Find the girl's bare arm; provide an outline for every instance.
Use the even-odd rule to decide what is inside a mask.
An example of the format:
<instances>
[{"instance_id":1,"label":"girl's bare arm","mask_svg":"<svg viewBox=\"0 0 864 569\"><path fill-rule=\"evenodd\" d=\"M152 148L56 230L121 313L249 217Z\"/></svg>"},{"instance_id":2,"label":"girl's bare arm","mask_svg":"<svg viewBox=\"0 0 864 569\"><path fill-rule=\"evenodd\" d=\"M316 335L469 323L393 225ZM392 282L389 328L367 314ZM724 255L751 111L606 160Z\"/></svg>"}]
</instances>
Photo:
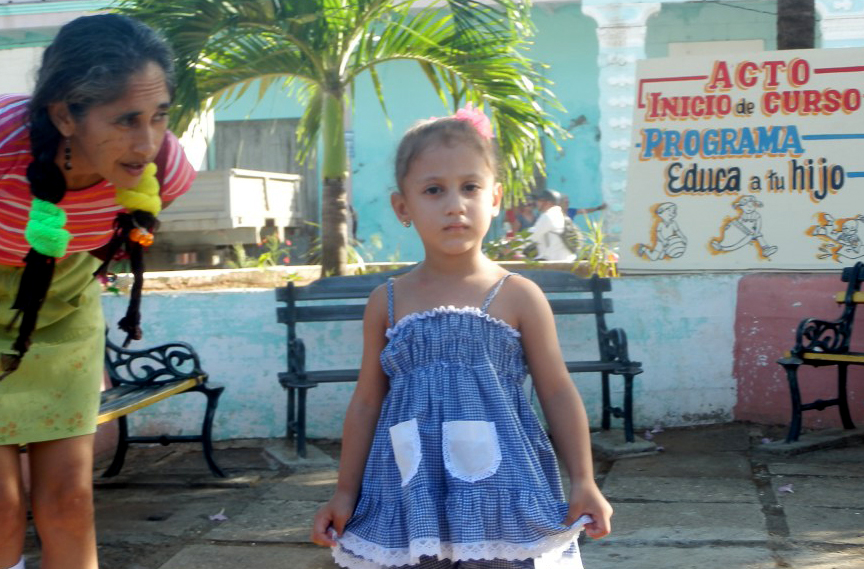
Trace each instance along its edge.
<instances>
[{"instance_id":1,"label":"girl's bare arm","mask_svg":"<svg viewBox=\"0 0 864 569\"><path fill-rule=\"evenodd\" d=\"M519 306L517 317L527 362L544 414L548 422L554 446L565 466L571 481L570 508L566 522L570 523L583 514L590 514L595 521L586 525L586 531L591 537L598 538L610 533L612 508L602 495L594 480L589 426L583 402L567 370L561 353L552 310L544 295L537 285L526 279L511 279L520 298L512 305Z\"/></svg>"},{"instance_id":2,"label":"girl's bare arm","mask_svg":"<svg viewBox=\"0 0 864 569\"><path fill-rule=\"evenodd\" d=\"M320 545L332 546L337 544L330 534L331 526L339 536L353 512L359 492L366 461L370 450L382 403L388 389L388 382L380 364L380 354L386 344L387 311L386 288L382 286L371 293L364 315L363 326L363 350L361 367L356 388L347 410L344 423L339 472L336 491L330 501L319 509L313 521L312 541Z\"/></svg>"}]
</instances>

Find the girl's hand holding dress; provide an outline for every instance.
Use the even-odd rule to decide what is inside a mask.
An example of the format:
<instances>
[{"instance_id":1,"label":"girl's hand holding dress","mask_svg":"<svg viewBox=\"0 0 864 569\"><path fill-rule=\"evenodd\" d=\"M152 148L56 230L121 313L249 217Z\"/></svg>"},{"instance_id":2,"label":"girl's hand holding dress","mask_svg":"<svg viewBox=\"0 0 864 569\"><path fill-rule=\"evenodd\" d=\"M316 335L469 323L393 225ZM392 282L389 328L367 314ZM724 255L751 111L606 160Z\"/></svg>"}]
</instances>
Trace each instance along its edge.
<instances>
[{"instance_id":1,"label":"girl's hand holding dress","mask_svg":"<svg viewBox=\"0 0 864 569\"><path fill-rule=\"evenodd\" d=\"M593 539L599 539L609 534L611 530L611 518L613 511L611 505L602 495L594 480L588 480L583 484L578 484L572 480L568 514L564 525L570 525L583 515L590 515L593 521L584 525L586 534Z\"/></svg>"},{"instance_id":2,"label":"girl's hand holding dress","mask_svg":"<svg viewBox=\"0 0 864 569\"><path fill-rule=\"evenodd\" d=\"M353 513L356 502L356 497L347 492L337 490L329 502L319 509L313 520L313 529L311 539L314 544L332 547L336 545L335 537L342 535L345 525Z\"/></svg>"}]
</instances>

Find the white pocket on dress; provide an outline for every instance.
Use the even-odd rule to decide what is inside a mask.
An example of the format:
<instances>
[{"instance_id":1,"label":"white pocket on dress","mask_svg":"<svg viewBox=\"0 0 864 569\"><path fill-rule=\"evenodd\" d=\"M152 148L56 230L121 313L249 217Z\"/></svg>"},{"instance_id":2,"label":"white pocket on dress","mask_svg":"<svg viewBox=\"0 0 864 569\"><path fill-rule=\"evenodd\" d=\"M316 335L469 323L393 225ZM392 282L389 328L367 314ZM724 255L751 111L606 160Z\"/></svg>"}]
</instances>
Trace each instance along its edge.
<instances>
[{"instance_id":1,"label":"white pocket on dress","mask_svg":"<svg viewBox=\"0 0 864 569\"><path fill-rule=\"evenodd\" d=\"M396 462L402 479L401 485L405 486L417 473L422 456L422 450L417 421L416 418L389 427L391 442Z\"/></svg>"},{"instance_id":2,"label":"white pocket on dress","mask_svg":"<svg viewBox=\"0 0 864 569\"><path fill-rule=\"evenodd\" d=\"M442 441L445 466L453 477L470 482L475 482L491 476L496 473L501 462L501 452L497 433L494 422L482 421L451 421L442 423Z\"/></svg>"}]
</instances>

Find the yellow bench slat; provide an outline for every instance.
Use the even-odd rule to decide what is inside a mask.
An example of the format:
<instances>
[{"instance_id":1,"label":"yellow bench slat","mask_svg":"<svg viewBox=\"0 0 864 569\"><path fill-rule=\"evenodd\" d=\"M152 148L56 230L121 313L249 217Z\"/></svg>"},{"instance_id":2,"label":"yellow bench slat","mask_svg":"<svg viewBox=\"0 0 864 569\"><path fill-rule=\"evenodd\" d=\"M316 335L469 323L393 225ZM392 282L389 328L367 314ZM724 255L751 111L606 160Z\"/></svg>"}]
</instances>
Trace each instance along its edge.
<instances>
[{"instance_id":1,"label":"yellow bench slat","mask_svg":"<svg viewBox=\"0 0 864 569\"><path fill-rule=\"evenodd\" d=\"M181 393L190 389L202 383L205 377L202 376L168 384L161 388L148 392L146 396L139 398L133 398L133 401L121 407L100 413L97 419L97 424L102 424L131 413L137 410L148 406L165 399L175 394ZM133 396L142 392L131 391L129 395Z\"/></svg>"},{"instance_id":2,"label":"yellow bench slat","mask_svg":"<svg viewBox=\"0 0 864 569\"><path fill-rule=\"evenodd\" d=\"M808 360L843 361L841 362L860 363L864 364L864 354L834 354L828 353L808 352L803 354L803 359Z\"/></svg>"},{"instance_id":3,"label":"yellow bench slat","mask_svg":"<svg viewBox=\"0 0 864 569\"><path fill-rule=\"evenodd\" d=\"M806 360L842 361L853 363L864 363L864 354L859 353L843 354L837 354L814 352L806 352L800 356ZM784 351L784 358L788 358L792 357L791 351Z\"/></svg>"},{"instance_id":4,"label":"yellow bench slat","mask_svg":"<svg viewBox=\"0 0 864 569\"><path fill-rule=\"evenodd\" d=\"M853 296L852 301L857 304L860 303L864 303L864 292L859 291L854 293ZM845 302L846 294L845 292L840 292L835 295L835 302L841 303Z\"/></svg>"}]
</instances>

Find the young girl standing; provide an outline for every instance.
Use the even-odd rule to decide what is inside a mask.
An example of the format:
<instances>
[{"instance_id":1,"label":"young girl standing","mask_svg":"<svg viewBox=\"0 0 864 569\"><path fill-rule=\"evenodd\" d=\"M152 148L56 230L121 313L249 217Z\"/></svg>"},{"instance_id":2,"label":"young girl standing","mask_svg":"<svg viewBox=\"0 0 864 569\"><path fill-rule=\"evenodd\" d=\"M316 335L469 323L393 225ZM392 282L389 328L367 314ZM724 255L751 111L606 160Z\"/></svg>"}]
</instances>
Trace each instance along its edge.
<instances>
[{"instance_id":1,"label":"young girl standing","mask_svg":"<svg viewBox=\"0 0 864 569\"><path fill-rule=\"evenodd\" d=\"M411 272L376 289L371 295L364 315L364 347L359 380L345 420L338 484L333 498L315 515L312 538L316 544L331 546L337 563L349 568L419 567L424 569L479 568L581 567L575 542L584 524L587 534L597 539L609 533L612 510L594 482L587 416L561 356L552 312L541 290L532 281L507 272L482 254L481 242L499 208L502 196L488 118L469 107L450 117L425 121L406 132L396 155L397 190L390 201L404 227L415 226L425 248L425 259ZM555 453L522 390L526 372L530 372L559 454L572 481L569 499L562 492Z\"/></svg>"}]
</instances>

